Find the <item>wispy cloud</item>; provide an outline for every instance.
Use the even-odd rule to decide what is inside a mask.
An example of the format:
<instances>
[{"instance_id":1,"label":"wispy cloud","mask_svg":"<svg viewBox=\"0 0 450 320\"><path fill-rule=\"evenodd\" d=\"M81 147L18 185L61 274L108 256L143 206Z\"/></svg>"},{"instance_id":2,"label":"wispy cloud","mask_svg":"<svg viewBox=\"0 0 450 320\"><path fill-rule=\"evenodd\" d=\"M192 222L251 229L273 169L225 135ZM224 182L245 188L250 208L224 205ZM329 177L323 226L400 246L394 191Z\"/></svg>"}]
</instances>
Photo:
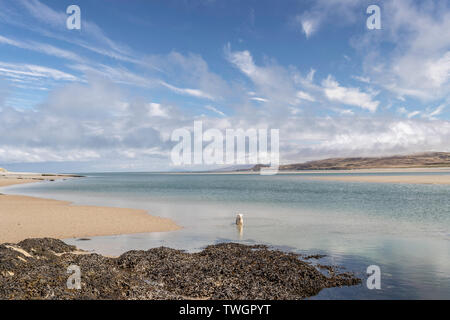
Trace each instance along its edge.
<instances>
[{"instance_id":1,"label":"wispy cloud","mask_svg":"<svg viewBox=\"0 0 450 320\"><path fill-rule=\"evenodd\" d=\"M308 17L297 17L301 26L302 30L306 37L307 38L308 38L316 31L318 23L319 23L318 20L317 20L312 17L306 18Z\"/></svg>"},{"instance_id":2,"label":"wispy cloud","mask_svg":"<svg viewBox=\"0 0 450 320\"><path fill-rule=\"evenodd\" d=\"M33 51L40 52L52 56L70 60L72 61L81 62L86 61L75 53L71 51L58 48L52 45L47 44L34 41L22 41L13 39L0 35L0 44L4 44L16 47Z\"/></svg>"},{"instance_id":3,"label":"wispy cloud","mask_svg":"<svg viewBox=\"0 0 450 320\"><path fill-rule=\"evenodd\" d=\"M37 0L17 0L17 6L13 9L9 9L11 13L17 15L17 11L25 11L34 19L32 23L25 23L10 19L2 15L4 22L18 26L54 39L72 44L88 50L97 54L121 61L128 62L141 65L141 57L137 56L133 51L125 45L117 43L108 37L98 25L86 19L83 19L83 37L71 33L69 37L65 26L67 17L64 11L56 11L45 4ZM46 49L50 52L54 49Z\"/></svg>"},{"instance_id":4,"label":"wispy cloud","mask_svg":"<svg viewBox=\"0 0 450 320\"><path fill-rule=\"evenodd\" d=\"M308 93L303 91L298 91L297 93L297 97L300 99L309 101L313 102L317 100L316 99Z\"/></svg>"},{"instance_id":5,"label":"wispy cloud","mask_svg":"<svg viewBox=\"0 0 450 320\"><path fill-rule=\"evenodd\" d=\"M324 88L324 92L326 96L330 101L334 101L348 105L356 106L374 112L376 111L380 101L374 101L374 94L363 92L358 88L349 88L341 86L339 83L330 76L323 81L322 84Z\"/></svg>"},{"instance_id":6,"label":"wispy cloud","mask_svg":"<svg viewBox=\"0 0 450 320\"><path fill-rule=\"evenodd\" d=\"M27 64L14 64L10 63L0 62L0 72L3 76L11 78L22 79L30 79L35 80L38 78L49 78L55 80L69 81L73 81L77 80L77 77L65 72L55 69L42 66Z\"/></svg>"},{"instance_id":7,"label":"wispy cloud","mask_svg":"<svg viewBox=\"0 0 450 320\"><path fill-rule=\"evenodd\" d=\"M423 113L422 117L431 120L436 120L436 117L442 114L443 111L445 110L446 106L445 104L441 104L436 108L434 110Z\"/></svg>"},{"instance_id":8,"label":"wispy cloud","mask_svg":"<svg viewBox=\"0 0 450 320\"><path fill-rule=\"evenodd\" d=\"M444 98L450 94L450 34L442 30L450 30L450 8L448 3L427 1L426 5L410 0L390 1L383 2L383 13L384 27L383 36L368 32L354 39L353 44L364 57L364 67L366 71L366 76L370 76L372 83L384 88L401 97L417 98L426 101ZM392 46L393 50L385 51L386 45Z\"/></svg>"},{"instance_id":9,"label":"wispy cloud","mask_svg":"<svg viewBox=\"0 0 450 320\"><path fill-rule=\"evenodd\" d=\"M310 95L303 91L307 88L302 85L309 81L301 76L298 72L287 69L273 61L265 65L261 66L255 63L252 55L248 50L240 51L232 51L229 45L225 47L225 53L227 60L251 80L253 86L252 91L255 91L255 95L271 102L270 106L278 105L279 108L289 108L290 106L299 104L299 100L303 98L307 100L313 100ZM313 77L314 73L308 75ZM254 97L250 99L255 100Z\"/></svg>"},{"instance_id":10,"label":"wispy cloud","mask_svg":"<svg viewBox=\"0 0 450 320\"><path fill-rule=\"evenodd\" d=\"M199 98L209 99L210 100L214 100L214 97L213 97L206 93L198 89L183 88L179 88L175 86L169 84L163 81L160 81L160 84L165 87L176 93L184 95L187 95Z\"/></svg>"},{"instance_id":11,"label":"wispy cloud","mask_svg":"<svg viewBox=\"0 0 450 320\"><path fill-rule=\"evenodd\" d=\"M295 16L293 20L294 26L298 26L307 39L309 38L320 29L323 24L327 24L328 19L338 21L342 24L349 24L355 21L357 14L357 8L364 6L364 2L357 0L348 0L344 1L334 0L317 0L311 8L302 13Z\"/></svg>"},{"instance_id":12,"label":"wispy cloud","mask_svg":"<svg viewBox=\"0 0 450 320\"><path fill-rule=\"evenodd\" d=\"M250 100L252 100L260 102L268 102L268 100L260 97L251 97Z\"/></svg>"},{"instance_id":13,"label":"wispy cloud","mask_svg":"<svg viewBox=\"0 0 450 320\"><path fill-rule=\"evenodd\" d=\"M206 105L205 108L206 109L212 111L217 114L223 117L227 116L226 115L226 114L219 110L215 107L210 105Z\"/></svg>"}]
</instances>

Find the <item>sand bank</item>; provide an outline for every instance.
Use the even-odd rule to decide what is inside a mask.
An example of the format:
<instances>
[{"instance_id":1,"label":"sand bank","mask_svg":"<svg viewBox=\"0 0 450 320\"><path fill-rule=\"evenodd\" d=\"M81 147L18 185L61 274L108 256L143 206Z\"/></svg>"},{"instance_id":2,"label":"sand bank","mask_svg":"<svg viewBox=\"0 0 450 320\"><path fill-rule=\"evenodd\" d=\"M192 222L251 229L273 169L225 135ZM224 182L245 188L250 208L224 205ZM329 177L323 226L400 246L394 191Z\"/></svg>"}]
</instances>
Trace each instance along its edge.
<instances>
[{"instance_id":1,"label":"sand bank","mask_svg":"<svg viewBox=\"0 0 450 320\"><path fill-rule=\"evenodd\" d=\"M19 184L44 181L53 181L57 180L74 178L75 177L80 177L76 175L54 174L27 173L17 172L6 172L0 171L0 187L2 187Z\"/></svg>"},{"instance_id":2,"label":"sand bank","mask_svg":"<svg viewBox=\"0 0 450 320\"><path fill-rule=\"evenodd\" d=\"M338 176L316 177L311 177L311 179L318 180L334 181L351 182L379 183L395 183L418 184L441 184L446 185L450 184L450 175L404 175L374 176L370 176Z\"/></svg>"},{"instance_id":3,"label":"sand bank","mask_svg":"<svg viewBox=\"0 0 450 320\"><path fill-rule=\"evenodd\" d=\"M21 241L27 238L34 238L51 237L61 239L68 238L85 237L152 232L174 231L180 228L172 220L149 215L143 210L89 206L79 206L73 205L69 202L12 195L0 195L0 243Z\"/></svg>"},{"instance_id":4,"label":"sand bank","mask_svg":"<svg viewBox=\"0 0 450 320\"><path fill-rule=\"evenodd\" d=\"M69 202L23 196L5 195L0 195L0 243L9 242L17 242L29 238L36 238L49 237L61 239L68 238L87 237L111 235L139 233L173 231L181 228L170 219L151 216L143 210L91 206L81 206L73 205ZM21 183L27 183L40 181L29 177L20 179L8 177L0 177L0 186L6 186ZM53 180L54 177L47 177Z\"/></svg>"}]
</instances>

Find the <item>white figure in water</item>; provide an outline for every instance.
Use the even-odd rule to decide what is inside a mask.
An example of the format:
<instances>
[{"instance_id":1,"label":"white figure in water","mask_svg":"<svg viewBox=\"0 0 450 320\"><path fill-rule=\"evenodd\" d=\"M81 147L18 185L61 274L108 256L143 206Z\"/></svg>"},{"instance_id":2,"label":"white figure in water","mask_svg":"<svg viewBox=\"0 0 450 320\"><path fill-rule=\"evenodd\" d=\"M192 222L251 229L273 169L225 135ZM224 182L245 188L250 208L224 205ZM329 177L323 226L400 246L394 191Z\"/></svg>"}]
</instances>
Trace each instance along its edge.
<instances>
[{"instance_id":1,"label":"white figure in water","mask_svg":"<svg viewBox=\"0 0 450 320\"><path fill-rule=\"evenodd\" d=\"M243 226L243 215L241 214L237 214L236 219L236 225L240 225Z\"/></svg>"}]
</instances>

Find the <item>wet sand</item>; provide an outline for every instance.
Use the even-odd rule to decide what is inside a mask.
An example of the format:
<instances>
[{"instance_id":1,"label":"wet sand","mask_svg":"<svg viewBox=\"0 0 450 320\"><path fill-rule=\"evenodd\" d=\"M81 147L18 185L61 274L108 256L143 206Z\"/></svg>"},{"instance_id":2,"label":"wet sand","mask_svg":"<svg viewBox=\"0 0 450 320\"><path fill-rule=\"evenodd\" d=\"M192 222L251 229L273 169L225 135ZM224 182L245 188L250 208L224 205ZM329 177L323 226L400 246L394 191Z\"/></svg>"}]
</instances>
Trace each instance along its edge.
<instances>
[{"instance_id":1,"label":"wet sand","mask_svg":"<svg viewBox=\"0 0 450 320\"><path fill-rule=\"evenodd\" d=\"M113 235L154 232L174 231L181 228L170 219L152 216L143 210L90 206L81 206L73 205L69 202L23 196L9 195L0 194L0 243L11 242L17 242L29 238L35 238L50 237L59 239ZM0 187L23 183L38 182L42 178L25 177L21 179L10 177L0 177ZM47 180L56 178L52 176L44 179Z\"/></svg>"}]
</instances>

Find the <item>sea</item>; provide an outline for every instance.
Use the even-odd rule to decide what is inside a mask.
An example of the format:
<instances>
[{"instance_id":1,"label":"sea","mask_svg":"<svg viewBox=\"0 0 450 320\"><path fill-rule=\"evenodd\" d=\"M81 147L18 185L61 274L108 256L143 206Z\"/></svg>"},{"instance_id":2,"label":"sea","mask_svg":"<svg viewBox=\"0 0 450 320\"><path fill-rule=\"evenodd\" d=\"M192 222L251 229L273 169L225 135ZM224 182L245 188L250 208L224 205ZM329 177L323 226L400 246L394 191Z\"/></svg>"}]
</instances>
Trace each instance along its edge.
<instances>
[{"instance_id":1,"label":"sea","mask_svg":"<svg viewBox=\"0 0 450 320\"><path fill-rule=\"evenodd\" d=\"M337 173L298 173L263 176L255 174L168 173L81 173L84 178L12 186L2 189L2 193L17 194L70 201L76 204L145 209L152 215L170 218L183 227L180 231L94 237L87 241L68 239L63 240L85 250L116 256L130 250L143 250L163 246L194 252L202 250L205 246L225 242L235 242L247 244L265 244L275 249L302 254L324 254L323 258L310 261L314 264L330 264L340 266L343 272L352 272L364 280L360 286L324 289L312 299L450 299L450 185L373 183L314 180L320 176L373 175L419 175L450 174L445 172L407 173L403 172L363 173ZM380 289L367 285L367 281L373 281L372 266L380 267ZM236 228L235 217L239 212L244 218L244 228Z\"/></svg>"}]
</instances>

